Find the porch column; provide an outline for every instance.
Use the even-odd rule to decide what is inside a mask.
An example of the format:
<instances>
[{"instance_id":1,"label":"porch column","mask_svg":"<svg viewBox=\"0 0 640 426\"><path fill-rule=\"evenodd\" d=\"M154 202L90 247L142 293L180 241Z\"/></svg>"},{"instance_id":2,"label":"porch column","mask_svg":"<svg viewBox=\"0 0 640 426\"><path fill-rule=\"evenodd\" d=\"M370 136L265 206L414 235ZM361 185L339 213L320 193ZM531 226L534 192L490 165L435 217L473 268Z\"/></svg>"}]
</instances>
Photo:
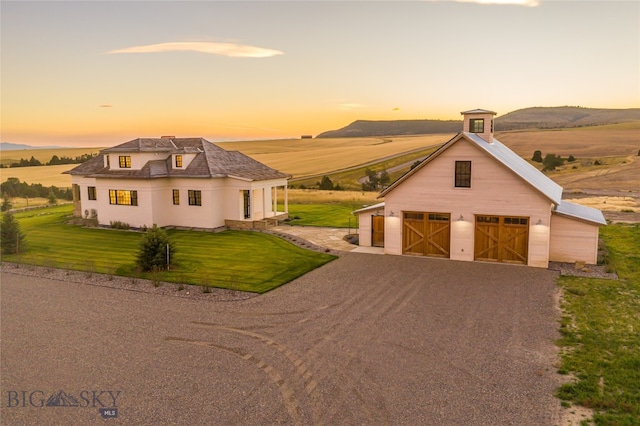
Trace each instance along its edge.
<instances>
[{"instance_id":1,"label":"porch column","mask_svg":"<svg viewBox=\"0 0 640 426\"><path fill-rule=\"evenodd\" d=\"M262 202L263 214L263 218L264 220L267 216L266 211L266 197L265 188L262 188Z\"/></svg>"},{"instance_id":2,"label":"porch column","mask_svg":"<svg viewBox=\"0 0 640 426\"><path fill-rule=\"evenodd\" d=\"M288 186L286 183L284 186L285 195L284 200L284 213L287 213L288 215Z\"/></svg>"},{"instance_id":3,"label":"porch column","mask_svg":"<svg viewBox=\"0 0 640 426\"><path fill-rule=\"evenodd\" d=\"M277 214L277 186L273 186L275 187L272 187L272 193L273 211L273 216L276 216Z\"/></svg>"}]
</instances>

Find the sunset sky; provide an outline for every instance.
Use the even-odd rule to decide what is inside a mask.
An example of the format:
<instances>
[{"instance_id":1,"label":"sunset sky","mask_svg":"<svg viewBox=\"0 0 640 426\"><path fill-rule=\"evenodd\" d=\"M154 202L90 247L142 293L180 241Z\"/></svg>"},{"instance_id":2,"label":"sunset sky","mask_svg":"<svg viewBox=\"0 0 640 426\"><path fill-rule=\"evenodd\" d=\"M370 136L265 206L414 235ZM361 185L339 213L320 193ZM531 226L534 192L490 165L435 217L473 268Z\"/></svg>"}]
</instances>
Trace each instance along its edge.
<instances>
[{"instance_id":1,"label":"sunset sky","mask_svg":"<svg viewBox=\"0 0 640 426\"><path fill-rule=\"evenodd\" d=\"M482 107L502 114L525 107L573 105L602 108L640 108L640 1L471 0L467 1L254 1L40 1L1 1L1 37L1 141L35 145L112 146L137 137L202 136L213 141L243 139L300 137L342 127L357 119L381 120L404 119L460 119L460 111Z\"/></svg>"}]
</instances>

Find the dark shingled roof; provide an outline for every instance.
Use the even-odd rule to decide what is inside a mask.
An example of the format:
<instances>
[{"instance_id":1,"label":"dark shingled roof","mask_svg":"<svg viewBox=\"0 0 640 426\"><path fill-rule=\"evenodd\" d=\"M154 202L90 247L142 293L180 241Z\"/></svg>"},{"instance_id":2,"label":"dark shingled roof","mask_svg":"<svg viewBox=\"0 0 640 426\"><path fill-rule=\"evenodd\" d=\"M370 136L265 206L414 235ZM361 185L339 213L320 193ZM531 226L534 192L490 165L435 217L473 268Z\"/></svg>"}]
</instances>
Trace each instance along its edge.
<instances>
[{"instance_id":1,"label":"dark shingled roof","mask_svg":"<svg viewBox=\"0 0 640 426\"><path fill-rule=\"evenodd\" d=\"M108 178L136 178L141 179L171 177L232 177L254 181L287 178L291 176L273 169L237 151L227 151L202 138L139 138L104 150L96 157L64 173L89 177ZM155 160L147 162L140 170L110 169L104 168L104 155L111 153L135 153L137 152L156 152L170 154L196 153L195 157L186 169L172 169L171 164L171 156L164 160Z\"/></svg>"}]
</instances>

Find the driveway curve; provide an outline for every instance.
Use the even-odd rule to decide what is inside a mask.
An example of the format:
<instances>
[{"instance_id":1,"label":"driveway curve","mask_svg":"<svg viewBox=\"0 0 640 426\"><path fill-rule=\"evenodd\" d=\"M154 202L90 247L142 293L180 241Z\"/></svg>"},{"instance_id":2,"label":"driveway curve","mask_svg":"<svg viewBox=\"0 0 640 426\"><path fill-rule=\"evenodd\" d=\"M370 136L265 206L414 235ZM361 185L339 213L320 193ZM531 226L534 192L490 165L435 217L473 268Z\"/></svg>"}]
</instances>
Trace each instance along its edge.
<instances>
[{"instance_id":1,"label":"driveway curve","mask_svg":"<svg viewBox=\"0 0 640 426\"><path fill-rule=\"evenodd\" d=\"M349 254L263 296L232 302L214 302L155 295L5 273L1 276L2 424L88 424L101 420L101 408L117 408L116 424L168 424L417 425L553 425L559 422L559 403L552 394L560 382L555 371L557 327L555 272L533 268L396 256ZM78 404L64 407L33 407L28 398L37 389L44 395L75 395ZM96 403L91 392L105 391ZM110 407L109 395L117 395L115 407Z\"/></svg>"}]
</instances>

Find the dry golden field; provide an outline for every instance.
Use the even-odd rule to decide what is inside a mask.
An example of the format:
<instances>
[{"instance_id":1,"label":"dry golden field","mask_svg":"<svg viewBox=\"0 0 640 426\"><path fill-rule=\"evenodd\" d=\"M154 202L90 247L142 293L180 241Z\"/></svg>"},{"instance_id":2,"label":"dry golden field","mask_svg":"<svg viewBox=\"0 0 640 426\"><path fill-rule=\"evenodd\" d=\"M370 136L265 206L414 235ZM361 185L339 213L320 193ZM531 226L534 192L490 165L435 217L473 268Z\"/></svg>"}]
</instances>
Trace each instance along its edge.
<instances>
[{"instance_id":1,"label":"dry golden field","mask_svg":"<svg viewBox=\"0 0 640 426\"><path fill-rule=\"evenodd\" d=\"M71 176L67 174L61 174L65 171L70 170L78 165L71 164L69 165L42 166L10 168L0 168L0 177L2 182L6 181L9 177L14 177L29 184L34 184L39 183L47 187L52 186L63 187L71 187Z\"/></svg>"},{"instance_id":2,"label":"dry golden field","mask_svg":"<svg viewBox=\"0 0 640 426\"><path fill-rule=\"evenodd\" d=\"M216 143L226 150L237 150L273 168L297 177L321 174L350 167L364 164L368 162L413 150L446 143L454 134L370 138L303 139L263 141Z\"/></svg>"},{"instance_id":3,"label":"dry golden field","mask_svg":"<svg viewBox=\"0 0 640 426\"><path fill-rule=\"evenodd\" d=\"M57 155L59 157L65 157L74 158L86 154L97 154L102 148L62 148L58 149L39 149L17 150L0 151L0 164L10 164L15 162L19 162L21 158L30 159L32 155L37 160L44 164L50 161L53 155Z\"/></svg>"}]
</instances>

